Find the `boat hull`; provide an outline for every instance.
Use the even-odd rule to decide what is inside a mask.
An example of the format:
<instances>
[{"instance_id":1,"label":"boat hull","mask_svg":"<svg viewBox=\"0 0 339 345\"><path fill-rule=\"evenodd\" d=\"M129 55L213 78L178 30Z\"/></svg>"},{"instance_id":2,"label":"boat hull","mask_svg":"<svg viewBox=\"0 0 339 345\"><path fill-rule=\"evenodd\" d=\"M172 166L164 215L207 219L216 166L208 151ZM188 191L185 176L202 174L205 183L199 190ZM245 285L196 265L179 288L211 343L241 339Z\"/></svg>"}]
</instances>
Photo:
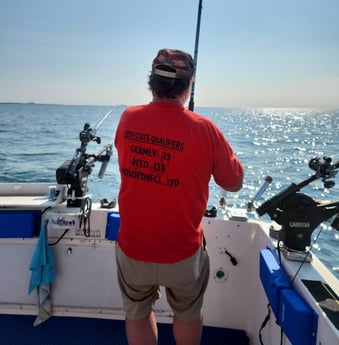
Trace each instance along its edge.
<instances>
[{"instance_id":1,"label":"boat hull","mask_svg":"<svg viewBox=\"0 0 339 345\"><path fill-rule=\"evenodd\" d=\"M57 203L47 210L45 206L49 201L41 201L44 206L29 203L26 198L25 205L18 205L13 201L8 209L15 209L19 212L28 209L44 211L41 218L43 224L46 219L51 225L53 217L68 219L68 224L75 224L66 232L62 226L48 226L48 239L55 261L56 279L50 286L52 307L51 311L52 317L37 327L32 327L37 314L37 297L35 289L30 295L28 290L31 274L29 267L38 240L36 236L29 238L12 237L0 238L0 312L1 344L117 344L126 344L124 329L124 312L116 275L115 252L115 241L107 237L107 220L111 212L118 212L118 209L103 209L98 204L93 205L91 215L91 227L89 236L79 229L79 222L71 222L79 216L79 210L67 207L64 203ZM268 248L274 253L276 244L275 239L270 237L270 223L248 219L245 212L227 209L218 211L218 215L214 218L205 217L202 222L211 264L211 274L204 301L204 332L202 344L246 344L259 345L259 331L267 313L268 298L260 276L260 254ZM339 344L338 321L337 312L332 315L322 307L316 295L304 282L309 281L330 287L334 295L339 295L339 286L337 280L314 255L313 260L302 264L282 257L282 266L289 280L293 280L293 291L317 314L318 324L313 336L314 344ZM155 303L155 310L160 332L161 344L174 344L170 337L173 314L162 291L162 298ZM273 314L261 333L265 345L280 345L281 329L276 322L278 316ZM288 333L285 337L285 344L294 344L290 339L294 337ZM290 316L293 324L293 318L298 318L298 314ZM84 332L84 338L80 338L80 332ZM18 329L22 330L18 336Z\"/></svg>"}]
</instances>

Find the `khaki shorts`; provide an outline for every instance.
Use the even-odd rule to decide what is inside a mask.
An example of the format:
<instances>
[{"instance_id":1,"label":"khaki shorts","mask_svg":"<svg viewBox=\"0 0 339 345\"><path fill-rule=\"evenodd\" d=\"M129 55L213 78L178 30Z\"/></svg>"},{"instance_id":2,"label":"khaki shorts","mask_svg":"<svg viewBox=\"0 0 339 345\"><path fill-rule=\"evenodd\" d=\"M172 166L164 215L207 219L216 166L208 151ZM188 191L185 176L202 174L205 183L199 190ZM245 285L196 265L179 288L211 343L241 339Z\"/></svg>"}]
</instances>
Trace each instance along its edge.
<instances>
[{"instance_id":1,"label":"khaki shorts","mask_svg":"<svg viewBox=\"0 0 339 345\"><path fill-rule=\"evenodd\" d=\"M209 280L209 258L206 249L202 246L197 250L195 254L188 258L179 262L170 264L160 264L140 261L132 259L124 254L117 244L116 247L116 253L118 280L122 295L123 302L126 314L126 318L132 320L138 320L147 316L153 309L155 302L160 296L160 286L165 286L166 292L167 300L175 315L180 319L184 321L193 321L200 318L204 294Z\"/></svg>"}]
</instances>

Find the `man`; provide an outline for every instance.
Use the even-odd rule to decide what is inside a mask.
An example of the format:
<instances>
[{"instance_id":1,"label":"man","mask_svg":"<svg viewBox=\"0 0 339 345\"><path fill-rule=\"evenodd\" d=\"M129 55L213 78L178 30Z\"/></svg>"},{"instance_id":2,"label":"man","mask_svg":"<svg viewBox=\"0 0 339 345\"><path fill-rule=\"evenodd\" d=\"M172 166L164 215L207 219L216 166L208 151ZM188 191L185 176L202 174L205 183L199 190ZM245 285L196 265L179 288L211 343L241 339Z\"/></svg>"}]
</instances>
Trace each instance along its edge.
<instances>
[{"instance_id":1,"label":"man","mask_svg":"<svg viewBox=\"0 0 339 345\"><path fill-rule=\"evenodd\" d=\"M243 169L223 135L213 122L183 107L188 100L194 71L194 62L191 56L183 51L167 49L161 49L153 61L149 84L154 100L146 105L129 107L123 113L118 126L115 139L121 177L121 185L119 195L120 227L116 252L119 282L126 314L126 331L129 345L157 345L157 329L153 306L159 295L159 286L164 286L166 290L167 300L174 313L173 330L176 345L199 345L202 329L202 304L209 277L209 258L204 244L202 229L200 223L206 209L208 198L208 187L211 176L225 190L235 192L242 187Z\"/></svg>"}]
</instances>

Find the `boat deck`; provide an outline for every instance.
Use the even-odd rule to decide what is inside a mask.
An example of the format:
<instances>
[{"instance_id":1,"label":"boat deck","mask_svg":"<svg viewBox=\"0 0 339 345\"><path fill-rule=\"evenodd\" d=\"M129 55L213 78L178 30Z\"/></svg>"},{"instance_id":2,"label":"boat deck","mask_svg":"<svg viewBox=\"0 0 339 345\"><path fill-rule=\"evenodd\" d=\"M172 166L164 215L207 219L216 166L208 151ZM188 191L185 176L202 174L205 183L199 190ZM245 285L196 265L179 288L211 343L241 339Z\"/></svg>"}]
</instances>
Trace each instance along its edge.
<instances>
[{"instance_id":1,"label":"boat deck","mask_svg":"<svg viewBox=\"0 0 339 345\"><path fill-rule=\"evenodd\" d=\"M124 326L124 321L118 320L79 318L53 317L44 323L36 327L32 327L36 316L16 315L0 315L0 343L3 345L104 345L127 345L127 341ZM201 345L235 345L249 345L249 341L245 332L240 330L226 329L204 326ZM172 333L172 324L158 324L159 334L158 345L175 345Z\"/></svg>"}]
</instances>

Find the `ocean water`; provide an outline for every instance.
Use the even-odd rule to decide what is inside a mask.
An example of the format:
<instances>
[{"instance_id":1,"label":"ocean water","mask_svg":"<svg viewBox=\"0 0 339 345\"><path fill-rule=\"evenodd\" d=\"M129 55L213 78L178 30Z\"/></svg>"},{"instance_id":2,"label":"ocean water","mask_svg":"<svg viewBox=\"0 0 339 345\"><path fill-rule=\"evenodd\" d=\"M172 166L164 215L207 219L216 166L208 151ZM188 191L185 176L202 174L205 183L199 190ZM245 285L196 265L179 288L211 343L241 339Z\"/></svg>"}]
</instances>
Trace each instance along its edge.
<instances>
[{"instance_id":1,"label":"ocean water","mask_svg":"<svg viewBox=\"0 0 339 345\"><path fill-rule=\"evenodd\" d=\"M273 181L261 198L259 204L263 202L292 183L299 183L314 173L308 166L309 160L314 157L331 156L335 162L339 159L339 110L270 108L261 109L217 108L195 108L197 112L213 120L223 132L245 168L244 188L237 193L226 193L226 200L229 205L246 209L248 201L255 193L266 175L272 176ZM72 159L76 149L80 147L79 134L85 123L89 123L101 139L101 145L91 141L87 147L87 153L97 153L105 144L112 143L115 134L115 130L124 106L78 106L31 104L16 104L0 103L0 182L55 182L55 170L66 160ZM313 232L312 239L320 234L312 250L339 279L339 259L337 254L339 246L339 232L330 229L330 221L324 223ZM94 202L104 198L111 200L117 198L120 180L115 149L103 180L97 177L100 166L98 162L90 175L88 186ZM339 176L336 177L337 183L332 189L325 189L322 182L318 179L301 191L315 199L328 200L339 200ZM211 179L209 205L216 205L221 195L221 190ZM102 122L105 115L113 109L112 113ZM259 218L254 211L250 217Z\"/></svg>"}]
</instances>

